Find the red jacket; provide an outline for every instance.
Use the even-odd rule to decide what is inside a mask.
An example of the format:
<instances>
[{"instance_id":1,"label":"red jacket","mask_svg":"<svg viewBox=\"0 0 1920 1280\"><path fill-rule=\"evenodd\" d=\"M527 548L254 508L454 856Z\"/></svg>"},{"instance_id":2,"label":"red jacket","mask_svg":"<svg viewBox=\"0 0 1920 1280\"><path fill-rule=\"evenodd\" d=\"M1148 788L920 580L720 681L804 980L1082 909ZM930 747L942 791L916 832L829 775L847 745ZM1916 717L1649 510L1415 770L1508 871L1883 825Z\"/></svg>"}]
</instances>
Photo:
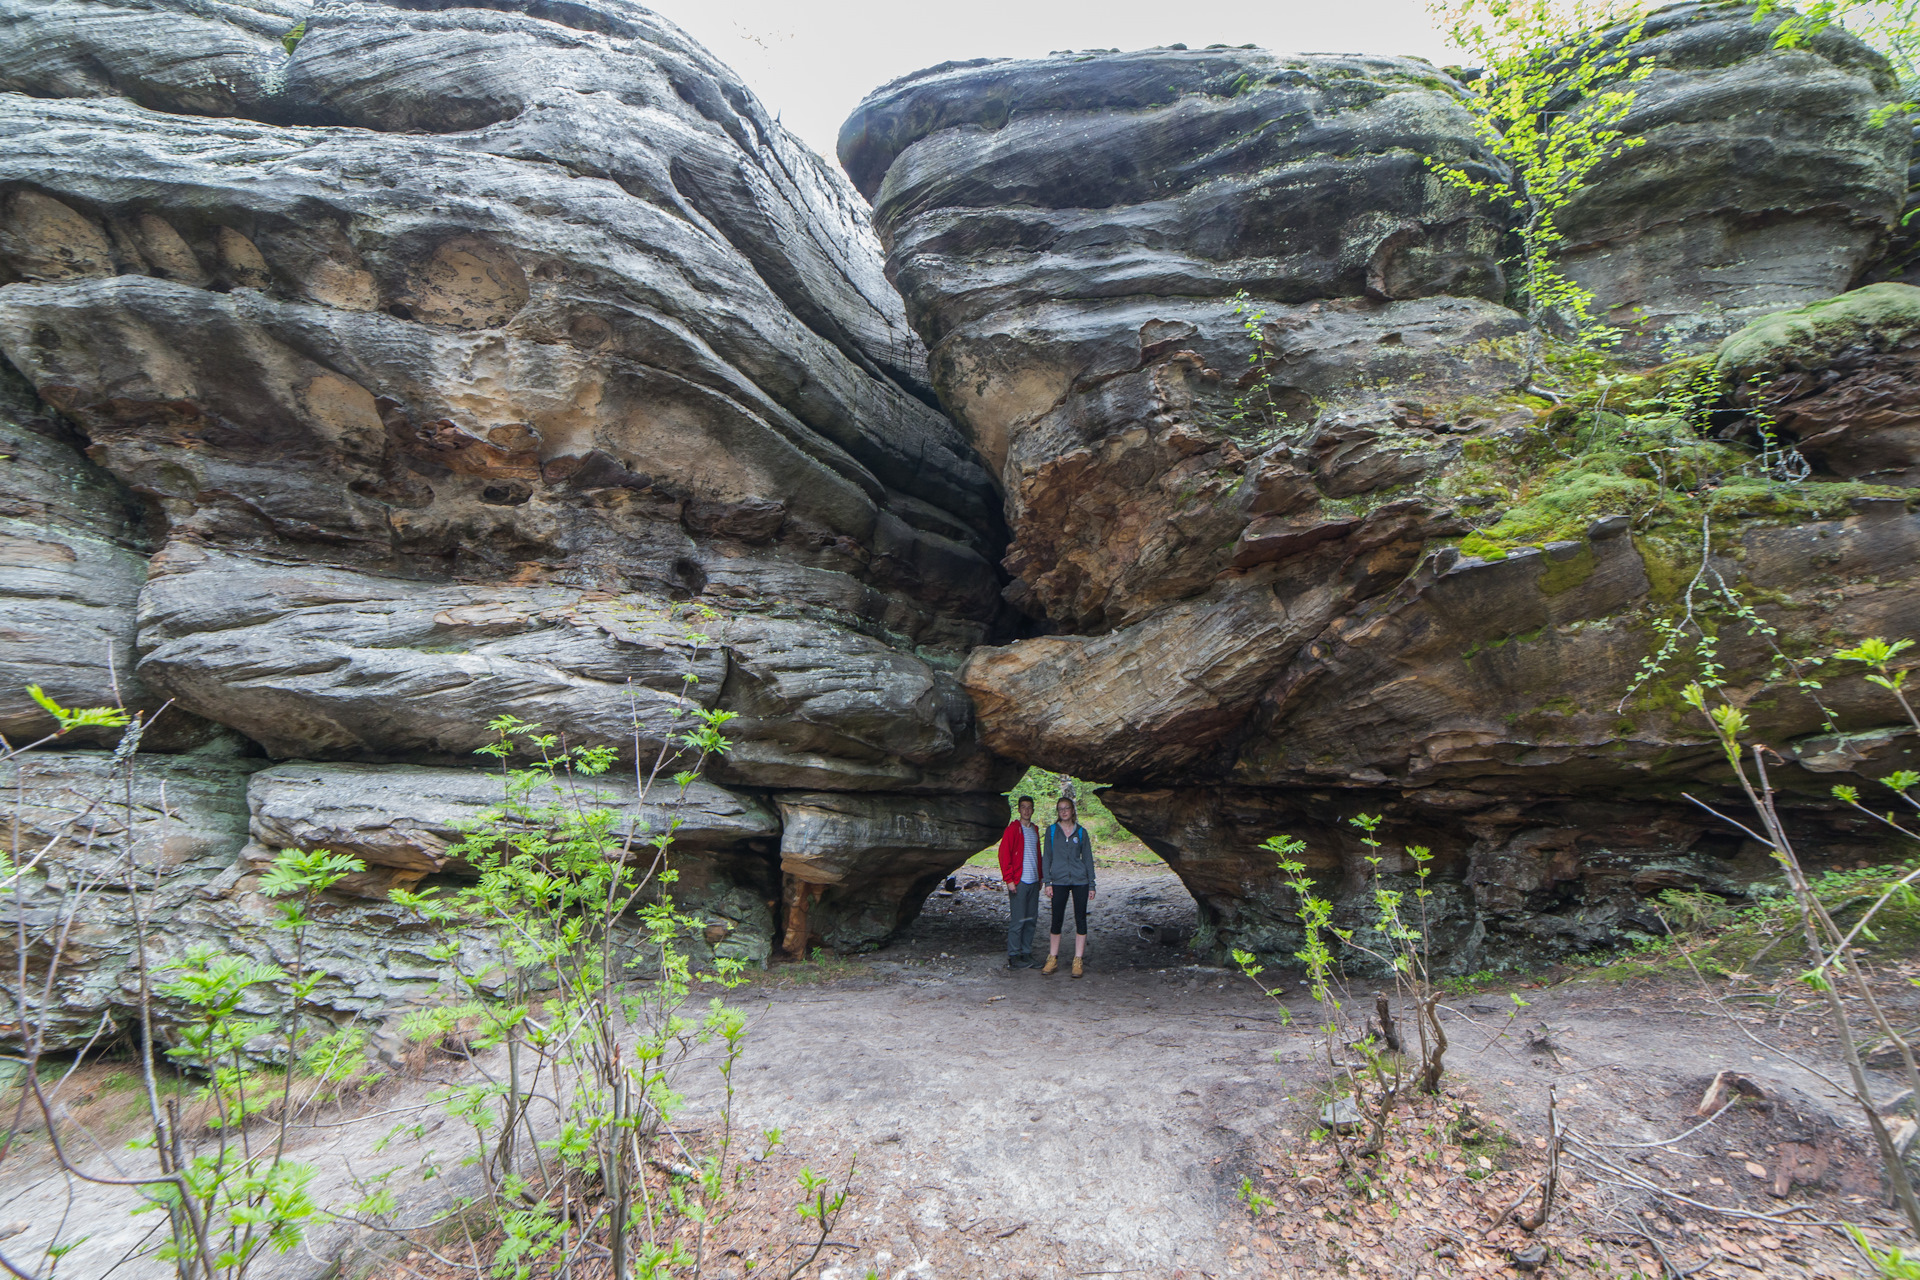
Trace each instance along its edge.
<instances>
[{"instance_id":1,"label":"red jacket","mask_svg":"<svg viewBox=\"0 0 1920 1280\"><path fill-rule=\"evenodd\" d=\"M1022 824L1016 819L1011 821L1003 834L999 848L999 861L1004 883L1019 883L1023 865L1025 845Z\"/></svg>"}]
</instances>

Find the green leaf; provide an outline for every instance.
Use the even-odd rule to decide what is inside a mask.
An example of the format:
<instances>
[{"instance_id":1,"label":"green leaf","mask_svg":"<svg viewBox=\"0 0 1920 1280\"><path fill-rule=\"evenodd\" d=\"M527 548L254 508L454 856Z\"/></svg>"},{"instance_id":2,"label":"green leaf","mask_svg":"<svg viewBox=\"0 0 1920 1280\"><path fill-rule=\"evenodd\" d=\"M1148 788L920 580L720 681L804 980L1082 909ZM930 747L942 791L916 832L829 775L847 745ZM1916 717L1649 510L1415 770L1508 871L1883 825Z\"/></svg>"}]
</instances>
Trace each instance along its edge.
<instances>
[{"instance_id":1,"label":"green leaf","mask_svg":"<svg viewBox=\"0 0 1920 1280\"><path fill-rule=\"evenodd\" d=\"M25 688L31 699L58 721L60 734L82 727L124 727L132 721L130 714L117 708L99 707L80 709L64 708L51 698L36 684Z\"/></svg>"}]
</instances>

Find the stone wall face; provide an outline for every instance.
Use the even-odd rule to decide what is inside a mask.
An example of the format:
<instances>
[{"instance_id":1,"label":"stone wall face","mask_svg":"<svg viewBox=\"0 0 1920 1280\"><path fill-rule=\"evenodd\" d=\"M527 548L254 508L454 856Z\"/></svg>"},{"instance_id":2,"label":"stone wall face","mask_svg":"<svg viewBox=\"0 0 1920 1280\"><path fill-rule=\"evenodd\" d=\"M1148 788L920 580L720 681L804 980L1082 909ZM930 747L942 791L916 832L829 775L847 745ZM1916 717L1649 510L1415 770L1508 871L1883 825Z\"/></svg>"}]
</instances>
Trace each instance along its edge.
<instances>
[{"instance_id":1,"label":"stone wall face","mask_svg":"<svg viewBox=\"0 0 1920 1280\"><path fill-rule=\"evenodd\" d=\"M1632 503L1600 507L1540 545L1467 555L1459 544L1523 499L1487 479L1553 471L1542 414L1515 394L1522 325L1505 301L1503 215L1433 180L1421 157L1485 167L1453 81L1419 61L1174 49L937 67L873 93L842 130L841 160L865 193L942 398L1004 481L1010 598L1044 634L975 651L963 671L987 744L1002 754L1112 783L1111 809L1180 871L1218 941L1290 953L1295 908L1261 842L1284 831L1309 840L1308 863L1358 923L1365 898L1356 814L1381 814L1388 839L1434 848L1443 944L1461 965L1504 947L1551 951L1605 942L1664 887L1737 888L1767 869L1682 797L1724 785L1717 749L1665 685L1623 699L1702 556ZM1904 139L1870 121L1893 87L1879 58L1837 31L1801 51L1779 52L1747 11L1680 6L1653 19L1643 48L1659 61L1627 128L1642 138L1567 214L1567 266L1613 313L1643 318L1641 338L1710 345L1751 318L1840 293L1882 250L1904 191ZM1842 459L1808 480L1802 508L1768 499L1721 503L1704 567L1751 594L1781 647L1811 653L1835 636L1912 635L1920 610L1912 547L1920 526L1903 497L1908 425L1899 384L1909 332L1890 320L1851 357L1834 355L1794 385L1808 455ZM1782 782L1822 849L1869 849L1824 797L1836 769L1878 777L1920 749L1858 676L1833 680L1819 702L1777 670L1765 637L1726 632L1721 653L1765 739L1790 745ZM1878 415L1835 438L1833 416L1865 396Z\"/></svg>"},{"instance_id":2,"label":"stone wall face","mask_svg":"<svg viewBox=\"0 0 1920 1280\"><path fill-rule=\"evenodd\" d=\"M16 643L1 656L0 729L18 743L52 727L19 689L36 680L64 703L167 707L143 746L225 750L251 768L291 759L365 827L414 788L472 808L488 721L504 712L649 762L706 707L738 713L698 808L752 828L687 842L682 882L742 957L765 959L786 885L778 794L854 794L903 818L888 846L914 873L880 876L869 848L813 831L795 863L848 920L836 943L872 946L918 907L895 894L978 850L980 800L1008 784L1010 766L983 748L955 671L973 646L1000 634L1004 530L994 476L933 401L922 347L887 280L862 202L842 175L794 141L725 68L656 14L623 1L442 10L398 5L125 6L61 1L0 11L0 330L7 446L0 607ZM380 892L435 867L427 834L366 838L316 820L283 824L275 792L256 795L254 843L234 867L313 842L368 857L369 874L338 928L398 936ZM193 910L238 927L259 904L247 874ZM364 963L341 983L362 1011L391 996ZM818 873L823 848L853 880Z\"/></svg>"}]
</instances>

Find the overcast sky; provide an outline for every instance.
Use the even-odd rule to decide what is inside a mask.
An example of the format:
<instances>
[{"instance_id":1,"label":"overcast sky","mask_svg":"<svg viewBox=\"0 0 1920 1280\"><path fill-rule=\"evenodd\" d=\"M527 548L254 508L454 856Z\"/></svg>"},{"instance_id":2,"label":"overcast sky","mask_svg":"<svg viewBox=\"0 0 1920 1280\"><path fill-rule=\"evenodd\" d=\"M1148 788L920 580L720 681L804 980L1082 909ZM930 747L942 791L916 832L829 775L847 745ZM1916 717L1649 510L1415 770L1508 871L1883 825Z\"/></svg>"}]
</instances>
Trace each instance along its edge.
<instances>
[{"instance_id":1,"label":"overcast sky","mask_svg":"<svg viewBox=\"0 0 1920 1280\"><path fill-rule=\"evenodd\" d=\"M1197 48L1213 43L1256 44L1277 52L1355 52L1420 55L1439 61L1452 60L1418 0L1174 0L1108 0L1104 4L1077 0L642 0L680 25L739 73L749 88L799 136L831 159L840 126L866 92L894 78L945 61L987 56L1036 57L1061 49L1109 48L1132 49L1178 43Z\"/></svg>"}]
</instances>

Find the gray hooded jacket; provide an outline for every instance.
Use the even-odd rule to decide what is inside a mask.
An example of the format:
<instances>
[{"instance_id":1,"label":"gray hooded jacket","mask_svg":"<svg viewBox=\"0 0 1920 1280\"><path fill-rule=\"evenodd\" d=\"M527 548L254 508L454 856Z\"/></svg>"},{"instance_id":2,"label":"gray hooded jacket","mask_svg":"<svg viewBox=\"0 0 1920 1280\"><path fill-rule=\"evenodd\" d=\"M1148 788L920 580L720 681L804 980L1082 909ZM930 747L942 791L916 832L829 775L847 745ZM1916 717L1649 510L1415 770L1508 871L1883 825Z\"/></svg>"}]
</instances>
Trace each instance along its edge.
<instances>
[{"instance_id":1,"label":"gray hooded jacket","mask_svg":"<svg viewBox=\"0 0 1920 1280\"><path fill-rule=\"evenodd\" d=\"M1050 885L1087 885L1091 891L1096 888L1094 860L1091 839L1084 824L1078 825L1072 839L1065 838L1057 823L1050 823L1044 832L1044 859L1043 880Z\"/></svg>"}]
</instances>

